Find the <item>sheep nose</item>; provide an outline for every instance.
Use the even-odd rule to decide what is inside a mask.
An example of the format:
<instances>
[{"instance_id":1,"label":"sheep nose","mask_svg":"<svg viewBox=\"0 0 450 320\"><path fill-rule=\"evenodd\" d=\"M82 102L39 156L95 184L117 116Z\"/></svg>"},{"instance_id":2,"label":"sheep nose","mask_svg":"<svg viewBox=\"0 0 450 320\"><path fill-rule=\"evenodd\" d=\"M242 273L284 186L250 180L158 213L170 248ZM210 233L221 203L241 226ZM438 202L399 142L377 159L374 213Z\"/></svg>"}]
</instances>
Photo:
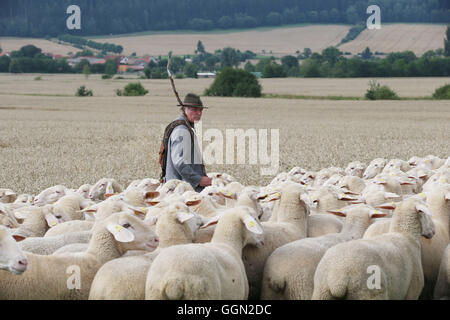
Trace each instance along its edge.
<instances>
[{"instance_id":1,"label":"sheep nose","mask_svg":"<svg viewBox=\"0 0 450 320\"><path fill-rule=\"evenodd\" d=\"M26 266L28 265L28 263L27 259L23 259L18 261L19 265Z\"/></svg>"}]
</instances>

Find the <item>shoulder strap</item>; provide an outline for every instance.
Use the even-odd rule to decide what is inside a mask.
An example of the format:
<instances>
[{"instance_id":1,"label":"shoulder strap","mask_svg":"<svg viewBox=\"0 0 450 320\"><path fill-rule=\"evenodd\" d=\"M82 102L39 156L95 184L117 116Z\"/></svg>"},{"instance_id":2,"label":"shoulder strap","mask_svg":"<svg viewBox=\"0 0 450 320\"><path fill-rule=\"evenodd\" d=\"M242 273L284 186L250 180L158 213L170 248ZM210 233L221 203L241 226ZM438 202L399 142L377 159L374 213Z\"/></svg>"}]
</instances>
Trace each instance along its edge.
<instances>
[{"instance_id":1,"label":"shoulder strap","mask_svg":"<svg viewBox=\"0 0 450 320\"><path fill-rule=\"evenodd\" d=\"M160 182L163 183L166 174L167 156L168 143L170 136L172 132L177 126L182 125L186 125L190 134L191 138L191 142L193 143L194 139L192 130L191 130L189 125L186 123L187 121L180 119L181 120L176 120L170 123L165 129L163 138L161 144L159 154L159 163L161 167L162 170L160 178Z\"/></svg>"}]
</instances>

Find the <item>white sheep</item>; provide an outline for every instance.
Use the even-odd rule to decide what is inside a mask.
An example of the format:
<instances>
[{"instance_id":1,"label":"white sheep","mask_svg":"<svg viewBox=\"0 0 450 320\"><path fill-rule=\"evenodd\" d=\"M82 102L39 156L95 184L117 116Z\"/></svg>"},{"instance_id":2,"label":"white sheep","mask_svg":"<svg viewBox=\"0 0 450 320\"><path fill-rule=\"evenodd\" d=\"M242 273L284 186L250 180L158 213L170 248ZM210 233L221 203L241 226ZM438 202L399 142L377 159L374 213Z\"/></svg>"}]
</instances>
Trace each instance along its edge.
<instances>
[{"instance_id":1,"label":"white sheep","mask_svg":"<svg viewBox=\"0 0 450 320\"><path fill-rule=\"evenodd\" d=\"M371 239L359 239L339 244L329 249L322 258L316 270L314 277L314 289L312 299L320 299L324 300L335 299L361 300L366 299L417 299L421 293L424 283L423 271L421 261L421 246L420 239L421 235L431 239L434 233L434 227L429 211L423 202L416 198L410 198L399 204L394 213L389 233L381 235ZM370 276L375 272L377 280L373 280Z\"/></svg>"},{"instance_id":2,"label":"white sheep","mask_svg":"<svg viewBox=\"0 0 450 320\"><path fill-rule=\"evenodd\" d=\"M99 180L91 187L91 188L89 192L89 198L92 200L103 200L114 194L121 193L123 190L123 188L115 179L111 178L103 178Z\"/></svg>"},{"instance_id":3,"label":"white sheep","mask_svg":"<svg viewBox=\"0 0 450 320\"><path fill-rule=\"evenodd\" d=\"M161 251L171 246L183 244L192 243L198 229L202 224L202 219L185 205L181 202L170 204L165 213L155 217L151 222L156 223L156 227L155 231L159 238L159 245L157 249L150 253L138 256L115 259L108 262L99 269L93 281L88 299L95 300L103 299L110 300L143 300L145 297L145 284L149 268L154 260Z\"/></svg>"},{"instance_id":4,"label":"white sheep","mask_svg":"<svg viewBox=\"0 0 450 320\"><path fill-rule=\"evenodd\" d=\"M91 230L93 227L95 222L93 221L77 220L73 220L71 221L67 221L59 224L51 228L45 233L44 237L55 236L74 232L87 231Z\"/></svg>"},{"instance_id":5,"label":"white sheep","mask_svg":"<svg viewBox=\"0 0 450 320\"><path fill-rule=\"evenodd\" d=\"M261 223L264 233L264 238L265 246L261 248L257 248L249 246L244 248L242 256L248 278L250 291L249 298L254 299L259 298L264 266L268 257L277 248L287 243L303 238L307 237L307 218L309 214L309 208L305 203L301 196L306 192L304 188L297 184L290 183L282 187L281 196L277 212L267 221Z\"/></svg>"},{"instance_id":6,"label":"white sheep","mask_svg":"<svg viewBox=\"0 0 450 320\"><path fill-rule=\"evenodd\" d=\"M383 169L387 163L387 160L383 158L376 158L370 162L363 174L363 179L371 179L375 177L377 175L382 172Z\"/></svg>"},{"instance_id":7,"label":"white sheep","mask_svg":"<svg viewBox=\"0 0 450 320\"><path fill-rule=\"evenodd\" d=\"M9 189L1 189L0 187L0 203L12 203L17 199L17 195L13 190Z\"/></svg>"},{"instance_id":8,"label":"white sheep","mask_svg":"<svg viewBox=\"0 0 450 320\"><path fill-rule=\"evenodd\" d=\"M19 247L17 243L14 238L10 235L5 227L0 226L0 270L7 270L2 273L8 271L20 276L24 272L25 272L28 266L28 262L25 255Z\"/></svg>"},{"instance_id":9,"label":"white sheep","mask_svg":"<svg viewBox=\"0 0 450 320\"><path fill-rule=\"evenodd\" d=\"M355 176L361 178L362 178L363 174L366 169L367 165L359 161L353 161L348 164L345 170L345 174L348 176Z\"/></svg>"},{"instance_id":10,"label":"white sheep","mask_svg":"<svg viewBox=\"0 0 450 320\"><path fill-rule=\"evenodd\" d=\"M242 250L248 244L259 246L263 245L263 232L258 221L254 219L250 213L251 209L247 207L235 207L221 217L216 228L214 235L210 243L198 244L188 244L173 246L161 251L151 265L146 281L145 298L152 300L163 300L220 299L240 300L248 298L248 281L242 259Z\"/></svg>"},{"instance_id":11,"label":"white sheep","mask_svg":"<svg viewBox=\"0 0 450 320\"><path fill-rule=\"evenodd\" d=\"M360 204L346 207L339 210L330 212L341 216L345 216L345 221L341 232L330 234L315 238L307 238L294 241L277 248L269 257L264 268L263 280L261 298L266 299L310 300L313 293L314 275L316 268L325 252L333 246L343 242L361 238L369 225L372 218L386 215L366 205Z\"/></svg>"},{"instance_id":12,"label":"white sheep","mask_svg":"<svg viewBox=\"0 0 450 320\"><path fill-rule=\"evenodd\" d=\"M42 237L29 237L19 242L19 245L22 250L33 253L43 255L48 255L52 254L57 250L69 244L80 243L87 244L90 240L92 236L92 231L80 231L78 232L73 232L59 235Z\"/></svg>"},{"instance_id":13,"label":"white sheep","mask_svg":"<svg viewBox=\"0 0 450 320\"><path fill-rule=\"evenodd\" d=\"M47 204L52 204L54 203L62 197L65 196L69 189L62 185L57 185L48 188L44 190L35 197L33 203L36 206L43 206Z\"/></svg>"},{"instance_id":14,"label":"white sheep","mask_svg":"<svg viewBox=\"0 0 450 320\"><path fill-rule=\"evenodd\" d=\"M345 193L345 191L340 188L333 186L327 185L329 186L322 186L317 189L310 192L309 197L312 205L312 209L313 213L319 213L326 214L328 210L337 209L347 206L347 201L353 201L358 199L356 196Z\"/></svg>"},{"instance_id":15,"label":"white sheep","mask_svg":"<svg viewBox=\"0 0 450 320\"><path fill-rule=\"evenodd\" d=\"M450 300L450 243L446 248L441 261L440 269L438 277L434 291L434 299Z\"/></svg>"},{"instance_id":16,"label":"white sheep","mask_svg":"<svg viewBox=\"0 0 450 320\"><path fill-rule=\"evenodd\" d=\"M366 186L365 180L357 176L348 175L341 178L337 186L341 188L345 188L355 193L359 194L363 191Z\"/></svg>"},{"instance_id":17,"label":"white sheep","mask_svg":"<svg viewBox=\"0 0 450 320\"><path fill-rule=\"evenodd\" d=\"M2 287L0 294L0 299L37 299L56 300L60 299L69 300L87 299L92 281L98 269L105 263L120 256L128 250L142 250L153 251L157 244L157 237L143 221L133 215L125 213L116 213L95 227L87 252L78 253L67 253L63 255L52 255L48 256L26 253L28 264L28 270L19 277L0 271L0 280Z\"/></svg>"},{"instance_id":18,"label":"white sheep","mask_svg":"<svg viewBox=\"0 0 450 320\"><path fill-rule=\"evenodd\" d=\"M382 171L382 173L387 173L393 169L396 170L401 170L402 172L406 172L412 169L408 161L406 161L399 159L391 159L385 166Z\"/></svg>"}]
</instances>

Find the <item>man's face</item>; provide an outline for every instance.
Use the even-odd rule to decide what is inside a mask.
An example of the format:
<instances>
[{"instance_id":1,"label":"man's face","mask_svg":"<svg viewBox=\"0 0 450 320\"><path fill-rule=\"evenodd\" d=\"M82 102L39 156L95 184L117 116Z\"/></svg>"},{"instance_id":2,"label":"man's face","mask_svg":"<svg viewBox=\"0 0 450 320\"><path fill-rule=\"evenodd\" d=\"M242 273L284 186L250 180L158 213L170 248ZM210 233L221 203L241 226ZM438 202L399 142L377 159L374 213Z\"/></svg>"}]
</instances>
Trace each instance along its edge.
<instances>
[{"instance_id":1,"label":"man's face","mask_svg":"<svg viewBox=\"0 0 450 320\"><path fill-rule=\"evenodd\" d=\"M201 119L203 108L199 107L185 107L185 112L187 117L190 122L196 123L200 121Z\"/></svg>"}]
</instances>

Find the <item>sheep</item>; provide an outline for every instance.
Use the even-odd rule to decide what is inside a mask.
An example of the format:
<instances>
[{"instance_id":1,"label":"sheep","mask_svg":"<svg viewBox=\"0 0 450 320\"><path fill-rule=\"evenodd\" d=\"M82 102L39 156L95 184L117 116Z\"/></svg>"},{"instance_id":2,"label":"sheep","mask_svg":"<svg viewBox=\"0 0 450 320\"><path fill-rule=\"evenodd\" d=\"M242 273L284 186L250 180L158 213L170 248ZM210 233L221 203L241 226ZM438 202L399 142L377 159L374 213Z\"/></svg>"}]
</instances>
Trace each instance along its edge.
<instances>
[{"instance_id":1,"label":"sheep","mask_svg":"<svg viewBox=\"0 0 450 320\"><path fill-rule=\"evenodd\" d=\"M438 275L441 258L446 247L450 240L450 189L444 188L437 188L426 195L426 202L429 209L432 214L432 220L435 226L435 236L431 239L421 239L421 259L425 283L421 298L431 298L433 289ZM384 219L370 226L364 234L364 239L370 239L388 232L392 219Z\"/></svg>"},{"instance_id":2,"label":"sheep","mask_svg":"<svg viewBox=\"0 0 450 320\"><path fill-rule=\"evenodd\" d=\"M291 242L276 249L269 257L264 268L261 299L270 299L307 300L311 299L313 293L314 273L322 257L329 248L339 243L361 238L369 225L371 218L380 217L386 215L366 205L362 204L352 205L336 211L329 212L346 217L342 231L339 233L328 234L317 238L307 238Z\"/></svg>"},{"instance_id":3,"label":"sheep","mask_svg":"<svg viewBox=\"0 0 450 320\"><path fill-rule=\"evenodd\" d=\"M17 228L19 227L19 223L12 212L13 209L14 211L14 207L11 207L12 203L5 204L0 202L0 224L7 227L8 228Z\"/></svg>"},{"instance_id":4,"label":"sheep","mask_svg":"<svg viewBox=\"0 0 450 320\"><path fill-rule=\"evenodd\" d=\"M147 192L154 191L160 186L160 182L156 179L150 178L146 178L141 180L136 180L129 184L129 185L125 191L126 191L131 188L137 188Z\"/></svg>"},{"instance_id":5,"label":"sheep","mask_svg":"<svg viewBox=\"0 0 450 320\"><path fill-rule=\"evenodd\" d=\"M323 185L325 186L330 185L334 186L338 186L338 185L340 181L344 176L339 174L333 174L330 178L325 181Z\"/></svg>"},{"instance_id":6,"label":"sheep","mask_svg":"<svg viewBox=\"0 0 450 320\"><path fill-rule=\"evenodd\" d=\"M32 195L26 194L19 194L14 202L14 204L24 204L31 205L33 203L34 197Z\"/></svg>"},{"instance_id":7,"label":"sheep","mask_svg":"<svg viewBox=\"0 0 450 320\"><path fill-rule=\"evenodd\" d=\"M359 161L353 161L348 164L345 170L346 177L347 176L355 176L361 178L362 178L364 172L367 166L363 163Z\"/></svg>"},{"instance_id":8,"label":"sheep","mask_svg":"<svg viewBox=\"0 0 450 320\"><path fill-rule=\"evenodd\" d=\"M444 254L443 254L438 277L434 291L434 299L450 300L450 243L446 248Z\"/></svg>"},{"instance_id":9,"label":"sheep","mask_svg":"<svg viewBox=\"0 0 450 320\"><path fill-rule=\"evenodd\" d=\"M156 223L156 233L159 238L159 247L154 251L144 255L132 257L124 257L112 260L108 262L99 269L93 280L89 296L89 300L97 300L102 299L111 300L143 300L145 297L145 284L148 271L153 261L161 251L170 246L183 244L192 243L196 232L202 224L202 219L185 205L180 201L169 206L166 212L153 219L151 223Z\"/></svg>"},{"instance_id":10,"label":"sheep","mask_svg":"<svg viewBox=\"0 0 450 320\"><path fill-rule=\"evenodd\" d=\"M2 284L2 289L0 293L0 299L12 299L57 300L61 299L70 300L87 299L92 281L98 269L105 263L120 256L128 250L142 250L153 251L157 244L157 237L143 221L133 215L125 213L116 213L95 227L87 252L77 253L67 253L63 255L46 256L27 253L28 267L27 271L19 277L6 274L0 271L0 280ZM78 273L78 282L73 280ZM75 275L70 276L70 272L74 273L75 269Z\"/></svg>"},{"instance_id":11,"label":"sheep","mask_svg":"<svg viewBox=\"0 0 450 320\"><path fill-rule=\"evenodd\" d=\"M9 189L0 189L0 203L12 203L17 199L17 195L13 190Z\"/></svg>"},{"instance_id":12,"label":"sheep","mask_svg":"<svg viewBox=\"0 0 450 320\"><path fill-rule=\"evenodd\" d=\"M382 171L382 173L387 173L391 170L393 169L400 170L403 172L408 172L406 171L411 170L411 168L410 164L406 161L399 159L391 159L385 166Z\"/></svg>"},{"instance_id":13,"label":"sheep","mask_svg":"<svg viewBox=\"0 0 450 320\"><path fill-rule=\"evenodd\" d=\"M3 273L7 271L17 275L20 275L25 272L28 266L28 262L24 254L13 237L9 234L7 229L1 225L0 228L0 270L4 270Z\"/></svg>"},{"instance_id":14,"label":"sheep","mask_svg":"<svg viewBox=\"0 0 450 320\"><path fill-rule=\"evenodd\" d=\"M450 183L450 170L445 170L447 171L438 172L434 174L423 184L422 188L422 192L427 192L432 190L437 187L445 187L449 185Z\"/></svg>"},{"instance_id":15,"label":"sheep","mask_svg":"<svg viewBox=\"0 0 450 320\"><path fill-rule=\"evenodd\" d=\"M60 213L55 213L53 205L46 205L42 207L35 207L31 209L31 213L26 217L21 225L14 234L18 236L25 237L43 237L49 228L61 223L70 219L64 212Z\"/></svg>"},{"instance_id":16,"label":"sheep","mask_svg":"<svg viewBox=\"0 0 450 320\"><path fill-rule=\"evenodd\" d=\"M238 300L247 299L249 288L246 274L242 259L242 250L248 245L262 246L264 236L260 223L251 216L251 208L244 206L229 209L220 217L213 237L210 243L198 244L188 244L172 246L161 251L152 264L147 275L145 291L145 300L160 300L223 299ZM207 224L217 223L216 218Z\"/></svg>"},{"instance_id":17,"label":"sheep","mask_svg":"<svg viewBox=\"0 0 450 320\"><path fill-rule=\"evenodd\" d=\"M302 196L305 192L304 188L297 184L290 183L283 186L279 206L277 209L278 213L272 216L270 220L261 223L263 229L265 246L262 248L248 247L244 248L242 256L248 278L250 294L249 299L255 299L259 298L264 266L267 259L275 249L289 242L307 237L307 217L309 214L309 208L302 199Z\"/></svg>"},{"instance_id":18,"label":"sheep","mask_svg":"<svg viewBox=\"0 0 450 320\"><path fill-rule=\"evenodd\" d=\"M416 198L410 198L400 203L395 210L389 233L378 236L372 239L359 239L338 244L327 250L318 265L314 277L314 283L313 300L346 299L352 300L377 299L417 299L424 285L424 279L421 261L421 246L420 239L421 235L430 238L434 235L434 226L431 215L424 202ZM367 275L374 270L379 275L375 285Z\"/></svg>"},{"instance_id":19,"label":"sheep","mask_svg":"<svg viewBox=\"0 0 450 320\"><path fill-rule=\"evenodd\" d=\"M332 175L336 174L345 175L344 169L340 168L334 167L331 167L320 170L317 174L314 181L313 186L318 187L322 186Z\"/></svg>"},{"instance_id":20,"label":"sheep","mask_svg":"<svg viewBox=\"0 0 450 320\"><path fill-rule=\"evenodd\" d=\"M57 255L74 252L81 252L86 251L89 245L88 243L69 243L71 244L67 244L54 251L51 255ZM124 257L126 254L125 252ZM129 252L128 250L127 254Z\"/></svg>"},{"instance_id":21,"label":"sheep","mask_svg":"<svg viewBox=\"0 0 450 320\"><path fill-rule=\"evenodd\" d=\"M91 188L89 192L89 198L92 200L104 200L110 196L114 194L120 193L123 191L123 187L119 184L118 184L116 180L111 178L102 178L94 184Z\"/></svg>"},{"instance_id":22,"label":"sheep","mask_svg":"<svg viewBox=\"0 0 450 320\"><path fill-rule=\"evenodd\" d=\"M348 175L341 178L337 186L341 188L345 188L349 190L354 193L358 193L358 194L362 192L366 186L366 185L365 181L361 178L357 176L354 176Z\"/></svg>"},{"instance_id":23,"label":"sheep","mask_svg":"<svg viewBox=\"0 0 450 320\"><path fill-rule=\"evenodd\" d=\"M47 204L51 204L54 203L62 197L68 192L68 188L62 185L55 185L57 186L50 187L44 190L40 193L34 198L33 203L36 206L43 206Z\"/></svg>"},{"instance_id":24,"label":"sheep","mask_svg":"<svg viewBox=\"0 0 450 320\"><path fill-rule=\"evenodd\" d=\"M309 193L313 206L311 210L315 213L327 213L327 210L338 209L346 206L348 201L357 200L356 197L345 193L344 190L334 186L323 186Z\"/></svg>"},{"instance_id":25,"label":"sheep","mask_svg":"<svg viewBox=\"0 0 450 320\"><path fill-rule=\"evenodd\" d=\"M74 221L67 221L59 224L51 228L45 233L44 237L48 237L70 233L74 232L87 231L88 231L92 229L94 225L94 221L76 220L72 220Z\"/></svg>"},{"instance_id":26,"label":"sheep","mask_svg":"<svg viewBox=\"0 0 450 320\"><path fill-rule=\"evenodd\" d=\"M92 187L90 184L83 184L76 190L74 192L81 195L83 198L88 199L89 199L89 192Z\"/></svg>"},{"instance_id":27,"label":"sheep","mask_svg":"<svg viewBox=\"0 0 450 320\"><path fill-rule=\"evenodd\" d=\"M92 231L81 231L77 232L73 232L59 235L43 237L29 237L19 242L19 245L22 250L33 253L43 255L49 255L53 253L57 250L69 244L78 243L83 243L85 244L89 242L92 236Z\"/></svg>"},{"instance_id":28,"label":"sheep","mask_svg":"<svg viewBox=\"0 0 450 320\"><path fill-rule=\"evenodd\" d=\"M381 173L387 162L387 160L383 158L376 158L370 162L363 174L363 179L368 180L366 179L371 179L373 178L380 173Z\"/></svg>"}]
</instances>

